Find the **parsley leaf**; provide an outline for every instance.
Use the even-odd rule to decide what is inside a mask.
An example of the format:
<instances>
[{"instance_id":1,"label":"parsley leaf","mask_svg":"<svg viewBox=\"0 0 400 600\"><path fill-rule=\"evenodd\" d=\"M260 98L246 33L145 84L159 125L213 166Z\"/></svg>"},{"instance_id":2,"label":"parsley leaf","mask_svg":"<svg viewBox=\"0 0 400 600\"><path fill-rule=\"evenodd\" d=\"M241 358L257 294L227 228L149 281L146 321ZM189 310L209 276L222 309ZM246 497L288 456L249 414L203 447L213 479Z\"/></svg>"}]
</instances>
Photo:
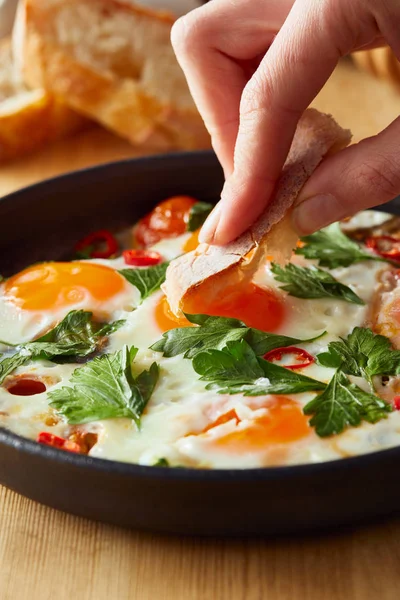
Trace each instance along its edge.
<instances>
[{"instance_id":1,"label":"parsley leaf","mask_svg":"<svg viewBox=\"0 0 400 600\"><path fill-rule=\"evenodd\" d=\"M165 262L151 267L131 269L123 269L118 272L127 279L127 281L138 289L141 295L141 300L142 302L153 293L159 289L161 285L165 280L165 275L169 262Z\"/></svg>"},{"instance_id":2,"label":"parsley leaf","mask_svg":"<svg viewBox=\"0 0 400 600\"><path fill-rule=\"evenodd\" d=\"M159 458L152 466L159 467L170 467L170 465L169 461L165 458L161 457L163 458Z\"/></svg>"},{"instance_id":3,"label":"parsley leaf","mask_svg":"<svg viewBox=\"0 0 400 600\"><path fill-rule=\"evenodd\" d=\"M296 297L308 299L327 298L333 298L364 306L364 301L358 296L347 286L339 282L329 273L321 269L314 267L302 267L289 263L284 268L273 262L271 268L276 280L287 284L281 288L291 295Z\"/></svg>"},{"instance_id":4,"label":"parsley leaf","mask_svg":"<svg viewBox=\"0 0 400 600\"><path fill-rule=\"evenodd\" d=\"M31 354L21 351L9 357L3 358L0 363L0 384L2 384L7 376L13 372L17 368L27 363L31 358Z\"/></svg>"},{"instance_id":5,"label":"parsley leaf","mask_svg":"<svg viewBox=\"0 0 400 600\"><path fill-rule=\"evenodd\" d=\"M58 357L67 357L80 358L88 356L97 350L103 338L111 334L124 324L122 320L109 324L100 324L92 320L92 313L87 311L71 311L58 325L43 336L33 342L29 342L21 346L13 356L4 358L0 363L0 385L13 370L31 360L46 359L52 360Z\"/></svg>"},{"instance_id":6,"label":"parsley leaf","mask_svg":"<svg viewBox=\"0 0 400 600\"><path fill-rule=\"evenodd\" d=\"M350 381L342 371L338 370L324 391L304 407L303 412L307 415L313 415L309 423L320 437L324 437L334 434L339 434L348 426L356 427L364 420L370 423L375 423L382 419L387 417L387 413L392 412L392 407L384 401L373 394L364 391Z\"/></svg>"},{"instance_id":7,"label":"parsley leaf","mask_svg":"<svg viewBox=\"0 0 400 600\"><path fill-rule=\"evenodd\" d=\"M172 329L164 333L161 339L151 346L151 349L162 353L167 357L175 356L180 354L184 354L184 358L192 358L201 351L208 349L222 349L229 341L240 340L247 334L249 330L241 321L234 319L201 315L185 315L188 320L193 323L199 325L199 327L189 327Z\"/></svg>"},{"instance_id":8,"label":"parsley leaf","mask_svg":"<svg viewBox=\"0 0 400 600\"><path fill-rule=\"evenodd\" d=\"M101 325L99 329L96 332L96 337L98 338L103 337L107 337L118 330L119 329L125 324L125 320L118 320L111 323Z\"/></svg>"},{"instance_id":9,"label":"parsley leaf","mask_svg":"<svg viewBox=\"0 0 400 600\"><path fill-rule=\"evenodd\" d=\"M190 211L187 229L189 232L193 232L202 226L208 216L214 207L212 204L204 202L198 202L193 205Z\"/></svg>"},{"instance_id":10,"label":"parsley leaf","mask_svg":"<svg viewBox=\"0 0 400 600\"><path fill-rule=\"evenodd\" d=\"M336 341L328 343L328 352L320 353L317 357L319 364L326 367L340 368L343 372L350 375L364 377L372 384L372 377L375 375L395 375L400 373L400 351L393 349L389 339L384 336L376 334L368 328L355 327L346 339L341 338L342 341Z\"/></svg>"},{"instance_id":11,"label":"parsley leaf","mask_svg":"<svg viewBox=\"0 0 400 600\"><path fill-rule=\"evenodd\" d=\"M265 332L252 328L247 327L242 321L233 318L219 317L204 315L193 315L185 314L186 318L197 327L174 328L164 333L162 338L150 347L151 349L163 353L167 358L184 353L184 358L192 358L202 351L212 349L220 350L226 346L229 341L238 341L244 338L257 355L262 355L276 348L314 341L316 338L305 340Z\"/></svg>"},{"instance_id":12,"label":"parsley leaf","mask_svg":"<svg viewBox=\"0 0 400 600\"><path fill-rule=\"evenodd\" d=\"M201 380L210 382L205 389L217 389L219 393L232 394L241 393L247 396L254 396L270 394L293 394L313 390L321 390L325 388L325 384L272 363L258 357L245 341L227 342L226 347L221 350L208 350L197 354L193 360L193 368L201 376Z\"/></svg>"},{"instance_id":13,"label":"parsley leaf","mask_svg":"<svg viewBox=\"0 0 400 600\"><path fill-rule=\"evenodd\" d=\"M140 418L153 392L159 377L159 368L157 363L153 363L148 371L144 371L135 378L132 373L132 362L137 353L137 349L125 347L114 354L106 354L98 357L75 370L70 380L72 387L63 387L48 393L50 405L66 417L67 421L71 424L85 423L96 420L125 417L133 419L139 428Z\"/></svg>"},{"instance_id":14,"label":"parsley leaf","mask_svg":"<svg viewBox=\"0 0 400 600\"><path fill-rule=\"evenodd\" d=\"M72 311L53 329L46 334L35 341L25 344L24 348L37 357L44 354L46 358L53 358L56 356L66 356L83 357L97 350L99 339L107 336L119 329L126 321L121 320L108 324L100 324L92 320L92 313L87 311L79 310L81 311Z\"/></svg>"},{"instance_id":15,"label":"parsley leaf","mask_svg":"<svg viewBox=\"0 0 400 600\"><path fill-rule=\"evenodd\" d=\"M375 254L369 253L364 250L355 242L343 233L339 223L333 223L333 224L310 235L302 237L301 240L306 246L296 249L295 253L305 256L308 259L317 259L322 267L335 268L340 266L347 267L351 264L365 260L369 260L386 261Z\"/></svg>"}]
</instances>

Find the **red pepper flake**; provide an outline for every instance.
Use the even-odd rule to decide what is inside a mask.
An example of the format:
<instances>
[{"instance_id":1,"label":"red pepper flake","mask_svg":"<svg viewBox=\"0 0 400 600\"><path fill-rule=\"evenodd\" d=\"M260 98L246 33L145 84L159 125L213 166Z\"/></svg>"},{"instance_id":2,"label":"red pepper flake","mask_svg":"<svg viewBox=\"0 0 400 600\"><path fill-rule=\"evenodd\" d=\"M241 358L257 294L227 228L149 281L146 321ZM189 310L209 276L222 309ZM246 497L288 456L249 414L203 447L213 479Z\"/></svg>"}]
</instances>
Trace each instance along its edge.
<instances>
[{"instance_id":1,"label":"red pepper flake","mask_svg":"<svg viewBox=\"0 0 400 600\"><path fill-rule=\"evenodd\" d=\"M45 445L75 453L81 453L81 448L78 443L60 437L48 432L40 432L37 438L37 442Z\"/></svg>"},{"instance_id":2,"label":"red pepper flake","mask_svg":"<svg viewBox=\"0 0 400 600\"><path fill-rule=\"evenodd\" d=\"M162 257L159 253L155 251L136 249L131 249L123 251L123 257L126 264L132 266L153 266L158 264L162 262Z\"/></svg>"},{"instance_id":3,"label":"red pepper flake","mask_svg":"<svg viewBox=\"0 0 400 600\"><path fill-rule=\"evenodd\" d=\"M400 239L389 236L383 235L367 238L365 241L366 246L372 250L381 257L396 261L400 261Z\"/></svg>"},{"instance_id":4,"label":"red pepper flake","mask_svg":"<svg viewBox=\"0 0 400 600\"><path fill-rule=\"evenodd\" d=\"M281 365L288 369L295 370L304 368L310 365L315 362L315 358L305 350L297 347L289 347L282 347L272 350L264 355L264 359L270 362L276 362L281 360L284 355L292 355L297 362L290 364L285 364Z\"/></svg>"},{"instance_id":5,"label":"red pepper flake","mask_svg":"<svg viewBox=\"0 0 400 600\"><path fill-rule=\"evenodd\" d=\"M119 248L117 240L110 231L104 229L92 233L84 238L76 244L75 249L76 253L85 257L86 258L102 258L106 259L109 258L117 253Z\"/></svg>"},{"instance_id":6,"label":"red pepper flake","mask_svg":"<svg viewBox=\"0 0 400 600\"><path fill-rule=\"evenodd\" d=\"M393 401L394 408L397 410L400 410L400 396L396 396Z\"/></svg>"}]
</instances>

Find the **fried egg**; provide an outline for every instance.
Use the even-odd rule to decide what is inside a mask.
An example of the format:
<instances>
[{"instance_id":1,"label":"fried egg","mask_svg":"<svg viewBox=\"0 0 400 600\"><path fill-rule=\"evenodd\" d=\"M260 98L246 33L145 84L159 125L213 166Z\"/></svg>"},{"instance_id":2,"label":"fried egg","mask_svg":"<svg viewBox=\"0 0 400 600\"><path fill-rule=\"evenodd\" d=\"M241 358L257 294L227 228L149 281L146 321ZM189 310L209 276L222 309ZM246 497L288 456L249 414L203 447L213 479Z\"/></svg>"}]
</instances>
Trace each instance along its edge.
<instances>
[{"instance_id":1,"label":"fried egg","mask_svg":"<svg viewBox=\"0 0 400 600\"><path fill-rule=\"evenodd\" d=\"M14 345L30 341L40 336L63 319L69 311L82 309L93 312L95 318L100 321L111 321L120 318L123 313L133 310L137 305L140 298L139 292L124 279L115 269L105 265L87 261L66 262L68 263L56 262L40 263L32 266L6 280L0 287L0 340Z\"/></svg>"},{"instance_id":2,"label":"fried egg","mask_svg":"<svg viewBox=\"0 0 400 600\"><path fill-rule=\"evenodd\" d=\"M126 345L140 348L134 363L137 369L148 369L155 360L160 366L160 379L142 416L140 430L132 420L124 418L99 420L79 426L79 431L96 435L96 442L89 450L90 456L153 466L161 457L171 465L201 468L248 468L320 462L369 452L400 444L400 412L395 411L375 425L365 423L328 438L319 438L302 409L316 394L312 392L283 396L268 395L256 397L220 394L206 386L193 369L192 362L181 355L168 358L150 348L167 330L193 325L184 317L178 318L173 315L162 292L158 290L142 301L138 290L117 271L124 266L122 258L33 265L2 283L0 291L0 339L16 344L31 341L59 322L71 309L91 310L96 319L109 322L123 318L126 324L109 337L107 352L114 352ZM329 270L338 281L348 286L365 301L365 306L331 299L299 299L285 293L274 278L270 264L267 260L247 287L227 290L222 298L195 298L189 312L236 318L256 329L306 340L316 338L313 342L295 344L314 355L327 350L329 342L345 337L355 326L371 325L371 312L379 310L374 326L400 346L400 287L392 269L386 263L367 261ZM13 394L8 379L0 388L0 423L15 432L33 439L43 430L66 438L73 429L48 405L47 392L67 385L77 364L56 364L49 361L35 361L18 368L12 377L45 382L46 389L27 396ZM166 261L198 246L197 231L162 239L152 246ZM346 231L383 224L391 215L366 211L345 223ZM303 370L305 375L326 383L331 380L335 370L314 362ZM317 263L295 254L291 261L301 267ZM352 378L362 388L365 381ZM382 388L382 397L389 393Z\"/></svg>"}]
</instances>

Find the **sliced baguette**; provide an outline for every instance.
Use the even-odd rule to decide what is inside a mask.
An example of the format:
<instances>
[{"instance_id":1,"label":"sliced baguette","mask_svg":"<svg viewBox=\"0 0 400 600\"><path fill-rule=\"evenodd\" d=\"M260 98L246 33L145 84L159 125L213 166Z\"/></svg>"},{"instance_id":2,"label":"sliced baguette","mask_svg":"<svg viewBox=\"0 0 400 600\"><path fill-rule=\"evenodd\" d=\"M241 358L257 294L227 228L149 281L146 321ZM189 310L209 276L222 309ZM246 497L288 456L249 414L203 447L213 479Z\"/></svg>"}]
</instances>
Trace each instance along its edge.
<instances>
[{"instance_id":1,"label":"sliced baguette","mask_svg":"<svg viewBox=\"0 0 400 600\"><path fill-rule=\"evenodd\" d=\"M87 120L77 114L62 103L56 100L42 89L28 90L22 81L13 63L10 39L5 39L0 42L0 163L16 158L41 147L48 142L56 140L82 128Z\"/></svg>"},{"instance_id":2,"label":"sliced baguette","mask_svg":"<svg viewBox=\"0 0 400 600\"><path fill-rule=\"evenodd\" d=\"M28 85L43 88L61 98L71 107L95 120L137 145L152 139L164 140L168 148L204 148L210 146L210 139L192 99L184 76L177 62L170 41L170 32L174 19L169 14L114 0L25 0L18 13L14 37L14 48Z\"/></svg>"},{"instance_id":3,"label":"sliced baguette","mask_svg":"<svg viewBox=\"0 0 400 600\"><path fill-rule=\"evenodd\" d=\"M174 315L180 315L182 311L191 312L191 303L195 307L197 294L217 297L223 289L239 285L245 281L251 279L267 254L273 256L275 261L282 262L290 258L298 237L290 225L290 210L304 184L326 155L348 145L351 138L350 132L341 128L331 116L320 113L314 109L308 109L300 119L288 157L284 167L273 198L267 209L250 229L233 242L224 247L210 246L202 243L196 250L186 254L171 262L166 274L166 283L162 286Z\"/></svg>"}]
</instances>

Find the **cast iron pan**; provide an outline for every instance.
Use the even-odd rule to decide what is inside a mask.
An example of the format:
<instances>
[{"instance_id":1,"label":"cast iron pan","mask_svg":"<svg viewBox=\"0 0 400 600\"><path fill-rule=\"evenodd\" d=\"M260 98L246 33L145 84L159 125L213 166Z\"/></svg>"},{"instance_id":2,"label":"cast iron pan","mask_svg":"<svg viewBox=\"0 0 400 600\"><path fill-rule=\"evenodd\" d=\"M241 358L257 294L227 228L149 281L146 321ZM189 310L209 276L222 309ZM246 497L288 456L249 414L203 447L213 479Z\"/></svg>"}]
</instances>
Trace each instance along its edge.
<instances>
[{"instance_id":1,"label":"cast iron pan","mask_svg":"<svg viewBox=\"0 0 400 600\"><path fill-rule=\"evenodd\" d=\"M0 483L46 505L82 516L134 528L183 534L226 535L290 533L357 523L394 512L400 505L400 447L358 457L313 465L243 470L201 470L146 467L80 456L43 446L0 429ZM132 223L159 201L170 195L189 194L206 201L217 200L223 182L221 170L212 152L163 156L126 161L99 167L57 178L15 193L0 200L0 273L8 275L36 261L61 258L82 235L101 227L111 227ZM395 202L387 209L400 214L399 205Z\"/></svg>"}]
</instances>

